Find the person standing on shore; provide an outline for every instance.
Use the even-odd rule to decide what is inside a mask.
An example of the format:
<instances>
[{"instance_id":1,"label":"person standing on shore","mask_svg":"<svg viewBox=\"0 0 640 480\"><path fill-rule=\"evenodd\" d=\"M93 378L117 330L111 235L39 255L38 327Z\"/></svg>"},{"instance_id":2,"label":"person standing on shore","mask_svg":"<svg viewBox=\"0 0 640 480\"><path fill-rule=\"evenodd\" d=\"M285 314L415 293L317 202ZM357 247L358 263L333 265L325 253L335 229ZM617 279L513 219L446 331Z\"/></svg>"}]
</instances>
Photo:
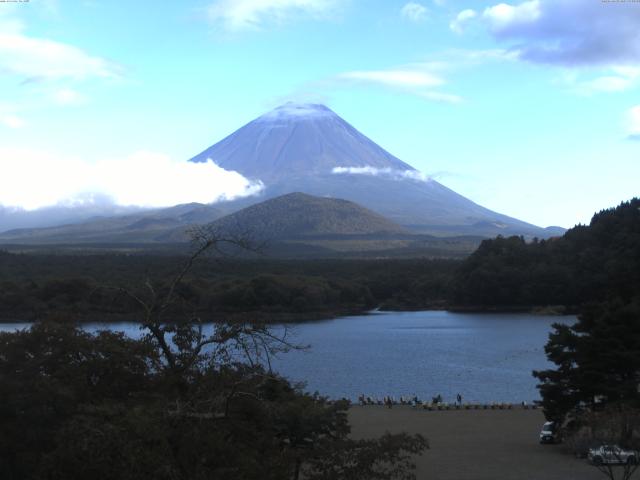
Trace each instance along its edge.
<instances>
[{"instance_id":1,"label":"person standing on shore","mask_svg":"<svg viewBox=\"0 0 640 480\"><path fill-rule=\"evenodd\" d=\"M460 393L458 393L456 398L457 400L458 405L461 405L462 403L462 397Z\"/></svg>"}]
</instances>

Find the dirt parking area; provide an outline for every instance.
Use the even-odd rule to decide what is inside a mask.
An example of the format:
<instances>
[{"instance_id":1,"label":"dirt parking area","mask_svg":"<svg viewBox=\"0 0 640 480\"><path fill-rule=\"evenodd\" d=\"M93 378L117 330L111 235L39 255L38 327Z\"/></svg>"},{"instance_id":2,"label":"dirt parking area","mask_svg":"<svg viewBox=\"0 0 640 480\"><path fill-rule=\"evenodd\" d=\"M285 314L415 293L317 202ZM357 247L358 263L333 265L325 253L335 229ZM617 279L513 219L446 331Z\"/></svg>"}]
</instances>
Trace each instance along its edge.
<instances>
[{"instance_id":1,"label":"dirt parking area","mask_svg":"<svg viewBox=\"0 0 640 480\"><path fill-rule=\"evenodd\" d=\"M545 418L540 410L468 410L430 411L404 406L396 406L391 409L379 406L353 406L349 414L354 438L366 438L380 435L387 431L394 433L404 432L422 434L429 439L430 449L417 459L417 478L421 480L600 480L606 477L585 461L564 453L561 445L540 445L537 438Z\"/></svg>"}]
</instances>

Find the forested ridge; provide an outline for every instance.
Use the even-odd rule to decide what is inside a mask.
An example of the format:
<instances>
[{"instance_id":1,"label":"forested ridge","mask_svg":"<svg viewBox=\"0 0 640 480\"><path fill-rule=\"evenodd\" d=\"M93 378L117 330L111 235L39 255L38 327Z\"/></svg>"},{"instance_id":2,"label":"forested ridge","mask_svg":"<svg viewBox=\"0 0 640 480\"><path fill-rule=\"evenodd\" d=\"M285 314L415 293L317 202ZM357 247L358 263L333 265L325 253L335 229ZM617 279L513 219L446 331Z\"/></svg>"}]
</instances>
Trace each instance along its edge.
<instances>
[{"instance_id":1,"label":"forested ridge","mask_svg":"<svg viewBox=\"0 0 640 480\"><path fill-rule=\"evenodd\" d=\"M452 303L456 305L503 306L562 305L576 308L583 304L613 298L628 300L640 290L640 199L635 198L616 207L596 213L588 226L579 225L567 231L563 237L527 242L521 237L498 238L483 241L478 250L462 263L457 272L451 288Z\"/></svg>"}]
</instances>

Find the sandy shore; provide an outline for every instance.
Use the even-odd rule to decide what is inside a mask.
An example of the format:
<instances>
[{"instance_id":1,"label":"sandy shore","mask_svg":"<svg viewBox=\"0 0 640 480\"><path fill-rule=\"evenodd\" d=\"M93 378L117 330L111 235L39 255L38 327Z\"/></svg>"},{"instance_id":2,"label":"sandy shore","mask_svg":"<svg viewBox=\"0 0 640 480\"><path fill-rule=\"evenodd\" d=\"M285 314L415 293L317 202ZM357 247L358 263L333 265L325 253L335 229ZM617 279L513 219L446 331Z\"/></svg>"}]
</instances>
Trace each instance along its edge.
<instances>
[{"instance_id":1,"label":"sandy shore","mask_svg":"<svg viewBox=\"0 0 640 480\"><path fill-rule=\"evenodd\" d=\"M387 431L394 433L405 431L409 433L420 433L429 439L430 447L417 461L417 478L421 480L595 480L604 478L603 474L582 460L564 453L560 445L539 445L538 435L545 418L540 410L478 410L428 411L401 406L390 409L379 406L353 406L349 414L355 439L377 436Z\"/></svg>"}]
</instances>

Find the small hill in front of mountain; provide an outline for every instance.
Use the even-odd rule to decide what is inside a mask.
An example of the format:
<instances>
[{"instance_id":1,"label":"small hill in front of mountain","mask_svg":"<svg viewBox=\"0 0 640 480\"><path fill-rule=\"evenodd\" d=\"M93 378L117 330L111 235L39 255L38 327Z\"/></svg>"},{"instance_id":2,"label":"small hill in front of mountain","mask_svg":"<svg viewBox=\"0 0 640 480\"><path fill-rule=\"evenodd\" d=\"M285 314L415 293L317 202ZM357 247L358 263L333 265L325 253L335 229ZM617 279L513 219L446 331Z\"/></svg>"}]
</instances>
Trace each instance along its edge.
<instances>
[{"instance_id":1,"label":"small hill in front of mountain","mask_svg":"<svg viewBox=\"0 0 640 480\"><path fill-rule=\"evenodd\" d=\"M296 192L262 202L221 218L211 225L218 230L236 233L249 233L261 239L288 239L324 236L399 234L409 234L407 230L382 216L355 203L342 199L318 197Z\"/></svg>"}]
</instances>

